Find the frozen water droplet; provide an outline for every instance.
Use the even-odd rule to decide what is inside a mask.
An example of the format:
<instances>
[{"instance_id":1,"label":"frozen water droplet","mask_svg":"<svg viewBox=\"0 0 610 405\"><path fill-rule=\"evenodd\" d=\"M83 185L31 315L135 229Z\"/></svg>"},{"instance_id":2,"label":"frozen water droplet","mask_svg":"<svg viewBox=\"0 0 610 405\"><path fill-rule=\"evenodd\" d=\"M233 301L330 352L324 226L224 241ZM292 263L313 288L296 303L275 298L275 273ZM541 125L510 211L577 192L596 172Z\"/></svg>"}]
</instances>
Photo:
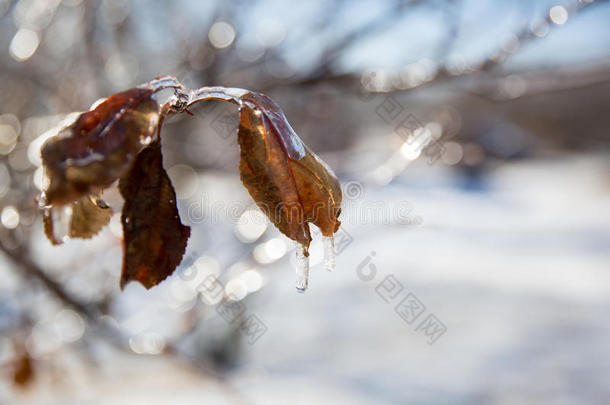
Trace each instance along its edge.
<instances>
[{"instance_id":1,"label":"frozen water droplet","mask_svg":"<svg viewBox=\"0 0 610 405\"><path fill-rule=\"evenodd\" d=\"M45 192L41 192L37 200L38 208L43 209L48 209L51 207L48 203L48 201L47 196Z\"/></svg>"},{"instance_id":2,"label":"frozen water droplet","mask_svg":"<svg viewBox=\"0 0 610 405\"><path fill-rule=\"evenodd\" d=\"M110 207L106 202L97 196L90 196L90 199L100 208L105 209L109 209Z\"/></svg>"},{"instance_id":3,"label":"frozen water droplet","mask_svg":"<svg viewBox=\"0 0 610 405\"><path fill-rule=\"evenodd\" d=\"M324 254L324 267L329 271L333 271L335 268L335 263L334 240L334 236L327 237L323 236Z\"/></svg>"},{"instance_id":4,"label":"frozen water droplet","mask_svg":"<svg viewBox=\"0 0 610 405\"><path fill-rule=\"evenodd\" d=\"M60 241L65 242L70 239L69 233L70 231L70 225L72 217L72 207L69 205L59 207L54 207L50 209L50 215L52 216L53 224L53 235L56 240Z\"/></svg>"},{"instance_id":5,"label":"frozen water droplet","mask_svg":"<svg viewBox=\"0 0 610 405\"><path fill-rule=\"evenodd\" d=\"M297 291L302 293L306 290L308 286L309 268L309 258L304 247L297 245L296 250L296 287Z\"/></svg>"},{"instance_id":6,"label":"frozen water droplet","mask_svg":"<svg viewBox=\"0 0 610 405\"><path fill-rule=\"evenodd\" d=\"M146 146L152 143L153 139L153 136L145 136L141 138L140 141L143 146Z\"/></svg>"}]
</instances>

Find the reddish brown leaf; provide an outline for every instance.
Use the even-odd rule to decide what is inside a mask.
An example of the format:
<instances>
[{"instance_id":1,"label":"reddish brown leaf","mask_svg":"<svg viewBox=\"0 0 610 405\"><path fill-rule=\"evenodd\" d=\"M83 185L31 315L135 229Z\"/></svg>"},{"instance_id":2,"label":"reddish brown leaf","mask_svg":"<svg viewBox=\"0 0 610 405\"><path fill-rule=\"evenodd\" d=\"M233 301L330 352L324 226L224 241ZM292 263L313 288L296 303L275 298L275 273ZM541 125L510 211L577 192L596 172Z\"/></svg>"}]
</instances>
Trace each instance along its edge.
<instances>
[{"instance_id":1,"label":"reddish brown leaf","mask_svg":"<svg viewBox=\"0 0 610 405\"><path fill-rule=\"evenodd\" d=\"M154 141L159 120L159 105L152 97L153 90L145 88L134 88L112 95L93 109L80 115L73 124L65 128L56 136L46 141L41 150L42 162L49 183L44 192L44 204L57 206L70 203L83 196L94 193L111 184L128 171L138 152Z\"/></svg>"},{"instance_id":2,"label":"reddish brown leaf","mask_svg":"<svg viewBox=\"0 0 610 405\"><path fill-rule=\"evenodd\" d=\"M124 232L124 253L123 266L120 284L122 289L128 281L136 280L148 289L170 276L182 259L190 233L190 227L182 225L177 210L175 192L168 176L162 166L162 156L159 142L155 142L139 154L133 167L119 182L120 191L125 201L121 218Z\"/></svg>"},{"instance_id":3,"label":"reddish brown leaf","mask_svg":"<svg viewBox=\"0 0 610 405\"><path fill-rule=\"evenodd\" d=\"M265 95L250 92L241 98L243 102L240 108L240 123L238 133L238 140L241 148L240 171L242 181L257 204L280 231L303 246L306 254L311 240L309 223L316 224L324 236L332 236L340 226L339 216L342 196L339 183L332 170L304 145L289 124L279 106Z\"/></svg>"}]
</instances>

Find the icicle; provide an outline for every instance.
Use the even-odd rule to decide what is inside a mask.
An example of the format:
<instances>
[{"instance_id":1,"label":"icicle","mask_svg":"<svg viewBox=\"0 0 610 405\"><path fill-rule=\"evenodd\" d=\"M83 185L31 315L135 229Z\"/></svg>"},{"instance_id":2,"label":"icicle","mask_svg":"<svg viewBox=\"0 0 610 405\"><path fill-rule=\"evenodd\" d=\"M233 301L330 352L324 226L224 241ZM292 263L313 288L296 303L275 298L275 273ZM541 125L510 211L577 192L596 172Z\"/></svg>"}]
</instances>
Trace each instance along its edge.
<instances>
[{"instance_id":1,"label":"icicle","mask_svg":"<svg viewBox=\"0 0 610 405\"><path fill-rule=\"evenodd\" d=\"M53 237L58 241L65 242L70 239L69 232L70 234L70 225L72 217L72 207L69 205L59 207L54 207L50 209L50 215L52 216L53 226Z\"/></svg>"},{"instance_id":2,"label":"icicle","mask_svg":"<svg viewBox=\"0 0 610 405\"><path fill-rule=\"evenodd\" d=\"M309 258L306 254L305 247L297 245L296 250L296 288L298 292L305 292L308 286L309 268Z\"/></svg>"},{"instance_id":3,"label":"icicle","mask_svg":"<svg viewBox=\"0 0 610 405\"><path fill-rule=\"evenodd\" d=\"M333 271L335 267L335 263L334 240L334 236L327 237L323 236L324 254L324 267L329 271Z\"/></svg>"}]
</instances>

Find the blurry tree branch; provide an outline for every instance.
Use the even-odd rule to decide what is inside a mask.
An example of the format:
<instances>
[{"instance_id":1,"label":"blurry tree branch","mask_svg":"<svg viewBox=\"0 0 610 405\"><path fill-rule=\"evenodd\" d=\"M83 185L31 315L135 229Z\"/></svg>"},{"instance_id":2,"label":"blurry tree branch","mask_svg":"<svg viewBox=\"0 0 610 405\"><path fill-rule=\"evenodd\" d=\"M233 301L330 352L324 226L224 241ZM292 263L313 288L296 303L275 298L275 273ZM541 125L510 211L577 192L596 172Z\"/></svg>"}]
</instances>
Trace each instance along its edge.
<instances>
[{"instance_id":1,"label":"blurry tree branch","mask_svg":"<svg viewBox=\"0 0 610 405\"><path fill-rule=\"evenodd\" d=\"M442 40L440 42L436 51L436 59L441 63L446 64L448 61L448 57L458 37L461 23L461 18L462 0L448 0L445 2L446 6L444 12L444 18L446 22L447 29Z\"/></svg>"},{"instance_id":2,"label":"blurry tree branch","mask_svg":"<svg viewBox=\"0 0 610 405\"><path fill-rule=\"evenodd\" d=\"M10 249L0 240L0 251L12 262L14 266L26 280L35 279L41 283L47 291L51 293L57 300L75 311L88 321L89 326L93 326L99 331L98 336L114 347L126 353L133 354L127 343L128 339L119 329L101 320L100 316L104 314L99 305L82 302L65 290L62 285L47 275L45 271L38 266L30 259L31 255L28 251L22 248ZM165 346L164 354L180 362L188 365L193 369L214 380L236 404L248 404L252 403L243 393L231 384L226 378L214 371L212 367L206 363L205 359L193 358L182 351L175 345L170 343Z\"/></svg>"},{"instance_id":3,"label":"blurry tree branch","mask_svg":"<svg viewBox=\"0 0 610 405\"><path fill-rule=\"evenodd\" d=\"M485 77L482 73L487 73L502 65L519 48L531 42L547 37L535 34L534 25L546 24L550 31L555 25L548 12L544 17L525 25L522 30L506 39L485 59L468 68L458 72L452 70L441 60L433 79L418 84L407 88L399 88L392 84L392 79L400 75L396 72L389 71L384 74L387 80L377 80L368 78L363 74L351 72L345 73L334 73L327 69L317 69L317 74L285 80L275 80L264 85L263 90L268 91L280 87L309 87L324 83L343 87L343 90L355 92L361 91L363 85L366 92L375 93L403 92L417 89L427 86L461 79L467 77L475 77L479 79ZM573 13L607 1L608 0L600 0L593 2L582 2L577 0L566 4L565 8ZM439 48L446 52L451 48L453 41L446 39ZM350 39L360 37L355 34L346 36L346 43ZM321 67L327 67L328 63L322 62ZM457 25L449 31L457 31ZM511 75L510 71L504 74Z\"/></svg>"},{"instance_id":4,"label":"blurry tree branch","mask_svg":"<svg viewBox=\"0 0 610 405\"><path fill-rule=\"evenodd\" d=\"M536 71L515 72L508 74L491 75L469 87L466 91L471 94L493 102L499 102L549 93L574 90L610 82L610 64L591 67L576 67L560 69L543 69ZM512 93L506 88L514 84L519 87L518 92Z\"/></svg>"},{"instance_id":5,"label":"blurry tree branch","mask_svg":"<svg viewBox=\"0 0 610 405\"><path fill-rule=\"evenodd\" d=\"M356 42L381 30L387 29L395 22L403 18L405 11L418 4L422 0L411 0L407 1L401 0L397 0L394 6L390 7L387 11L363 25L345 34L332 44L328 46L321 56L319 64L310 75L312 78L319 77L324 77L329 71L331 64Z\"/></svg>"},{"instance_id":6,"label":"blurry tree branch","mask_svg":"<svg viewBox=\"0 0 610 405\"><path fill-rule=\"evenodd\" d=\"M30 258L30 253L25 249L20 247L16 249L10 249L5 246L4 242L0 242L0 249L5 256L12 261L14 267L19 270L21 276L27 279L35 279L41 283L54 297L77 312L82 315L91 322L97 322L98 316L100 315L99 310L92 305L81 302L76 298L72 296L63 288L61 284L51 278L39 267Z\"/></svg>"}]
</instances>

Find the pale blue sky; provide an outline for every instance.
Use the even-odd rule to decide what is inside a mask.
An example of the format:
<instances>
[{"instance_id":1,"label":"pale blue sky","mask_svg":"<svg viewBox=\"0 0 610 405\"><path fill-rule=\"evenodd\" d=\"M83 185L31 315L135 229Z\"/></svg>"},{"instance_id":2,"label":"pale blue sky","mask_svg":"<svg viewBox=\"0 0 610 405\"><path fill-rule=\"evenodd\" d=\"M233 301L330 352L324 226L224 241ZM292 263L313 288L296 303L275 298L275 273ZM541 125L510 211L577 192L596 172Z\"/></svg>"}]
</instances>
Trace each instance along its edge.
<instances>
[{"instance_id":1,"label":"pale blue sky","mask_svg":"<svg viewBox=\"0 0 610 405\"><path fill-rule=\"evenodd\" d=\"M315 61L324 43L383 14L394 3L375 0L349 0L326 21L320 21L321 11L330 6L332 2L321 0L311 0L300 2L289 2L278 0L265 0L257 3L237 2L237 13L219 17L234 24L237 32L236 44L255 47L257 43L257 34L269 21L279 23L286 33L285 40L279 45L284 59L298 72L306 72ZM334 65L341 71L359 71L369 68L394 68L425 58L434 58L437 51L436 46L445 33L444 2L429 1L409 11L399 20L395 21L361 41L354 43ZM547 37L530 42L511 57L505 66L518 68L564 64L581 64L610 60L610 3L592 6L569 17L565 25L552 28ZM478 62L491 52L509 35L518 31L525 22L532 22L546 15L551 6L562 4L556 0L517 1L499 0L462 0L460 15L461 26L453 47L453 54L458 55L468 62ZM215 2L186 0L159 7L151 7L149 1L135 0L132 7L141 13L139 25L148 43L155 47L175 47L174 39L157 24L150 22L168 19L167 10L173 8L176 13L173 17L180 25L197 33L198 26L205 27L215 9ZM206 32L200 32L201 37L205 38ZM312 30L315 24L323 25Z\"/></svg>"}]
</instances>

